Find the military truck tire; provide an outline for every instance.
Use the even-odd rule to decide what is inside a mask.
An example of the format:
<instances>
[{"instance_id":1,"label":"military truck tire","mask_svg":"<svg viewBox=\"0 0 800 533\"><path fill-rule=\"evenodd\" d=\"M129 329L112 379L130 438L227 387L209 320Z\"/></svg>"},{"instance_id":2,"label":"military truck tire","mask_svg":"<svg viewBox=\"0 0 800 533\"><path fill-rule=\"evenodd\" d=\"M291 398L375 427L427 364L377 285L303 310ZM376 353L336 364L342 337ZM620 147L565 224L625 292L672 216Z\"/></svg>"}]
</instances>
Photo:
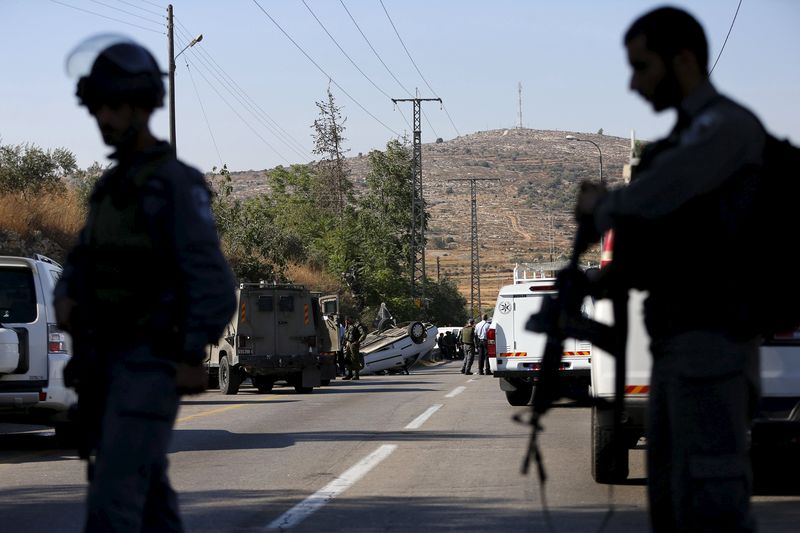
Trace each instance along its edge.
<instances>
[{"instance_id":1,"label":"military truck tire","mask_svg":"<svg viewBox=\"0 0 800 533\"><path fill-rule=\"evenodd\" d=\"M221 356L219 362L219 388L222 393L228 395L237 395L242 380L242 376L239 370L231 365L228 360L227 356Z\"/></svg>"},{"instance_id":2,"label":"military truck tire","mask_svg":"<svg viewBox=\"0 0 800 533\"><path fill-rule=\"evenodd\" d=\"M321 381L321 385L323 386L327 386L330 385L331 381L331 379L322 379Z\"/></svg>"},{"instance_id":3,"label":"military truck tire","mask_svg":"<svg viewBox=\"0 0 800 533\"><path fill-rule=\"evenodd\" d=\"M295 390L298 394L309 394L313 393L314 388L312 387L305 387L301 385L297 384L293 386Z\"/></svg>"},{"instance_id":4,"label":"military truck tire","mask_svg":"<svg viewBox=\"0 0 800 533\"><path fill-rule=\"evenodd\" d=\"M512 406L526 406L531 401L533 390L532 385L519 385L515 391L505 391L506 396L508 403Z\"/></svg>"},{"instance_id":5,"label":"military truck tire","mask_svg":"<svg viewBox=\"0 0 800 533\"><path fill-rule=\"evenodd\" d=\"M421 322L417 321L411 323L408 327L407 332L411 339L415 344L419 344L423 342L426 336L426 328Z\"/></svg>"},{"instance_id":6,"label":"military truck tire","mask_svg":"<svg viewBox=\"0 0 800 533\"><path fill-rule=\"evenodd\" d=\"M274 380L264 377L253 377L253 384L257 389L259 393L269 393L273 388L274 384Z\"/></svg>"},{"instance_id":7,"label":"military truck tire","mask_svg":"<svg viewBox=\"0 0 800 533\"><path fill-rule=\"evenodd\" d=\"M610 410L600 412L597 407L592 407L591 429L592 433L591 446L591 454L592 476L597 483L608 484L618 483L626 480L629 473L628 457L629 453L627 448L618 452L619 456L615 462L614 452L612 422L612 414Z\"/></svg>"}]
</instances>

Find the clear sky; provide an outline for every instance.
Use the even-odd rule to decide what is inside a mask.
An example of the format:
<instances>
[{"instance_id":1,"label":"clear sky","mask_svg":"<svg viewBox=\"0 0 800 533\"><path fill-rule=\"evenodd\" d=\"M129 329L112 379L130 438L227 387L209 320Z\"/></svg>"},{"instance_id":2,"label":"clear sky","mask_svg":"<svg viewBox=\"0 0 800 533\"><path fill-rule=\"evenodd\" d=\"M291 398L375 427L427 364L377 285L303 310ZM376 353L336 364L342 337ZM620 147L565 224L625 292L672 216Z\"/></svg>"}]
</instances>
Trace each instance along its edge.
<instances>
[{"instance_id":1,"label":"clear sky","mask_svg":"<svg viewBox=\"0 0 800 533\"><path fill-rule=\"evenodd\" d=\"M178 57L176 72L177 145L180 157L206 171L225 162L231 170L249 170L311 160L311 126L318 113L315 102L324 99L330 76L334 95L346 118L346 144L352 155L383 147L388 140L411 130L411 103L394 106L389 97L408 98L418 88L420 97L442 97L445 109L432 102L423 104L422 142L517 125L518 83L522 84L522 120L524 127L595 133L602 127L605 134L653 139L667 132L673 119L671 111L658 116L628 88L628 71L621 39L634 17L663 2L639 0L382 0L319 0L173 0L176 23L176 54L199 32L205 39ZM166 5L163 0L0 0L0 34L2 77L0 84L0 143L34 143L44 148L65 147L75 153L82 168L96 161L106 164L108 152L86 110L75 105L74 82L64 72L65 55L84 38L104 32L123 33L151 49L165 71L167 67ZM720 90L750 106L773 132L800 143L800 0L744 0L712 78ZM675 1L698 17L706 29L713 64L729 31L739 0ZM152 127L159 137L169 138L166 107L155 114ZM326 33L330 33L366 77L358 71ZM413 61L405 51L383 7L384 5ZM270 15L313 62L271 21ZM359 28L386 65L386 69L369 47Z\"/></svg>"}]
</instances>

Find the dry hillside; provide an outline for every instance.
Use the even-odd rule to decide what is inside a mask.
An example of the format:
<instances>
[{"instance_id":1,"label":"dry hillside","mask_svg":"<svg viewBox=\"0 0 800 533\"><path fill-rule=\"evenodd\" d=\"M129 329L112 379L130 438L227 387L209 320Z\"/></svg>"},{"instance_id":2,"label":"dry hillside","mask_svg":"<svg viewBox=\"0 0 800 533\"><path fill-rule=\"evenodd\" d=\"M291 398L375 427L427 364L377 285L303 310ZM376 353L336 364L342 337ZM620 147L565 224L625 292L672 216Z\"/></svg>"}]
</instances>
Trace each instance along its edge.
<instances>
[{"instance_id":1,"label":"dry hillside","mask_svg":"<svg viewBox=\"0 0 800 533\"><path fill-rule=\"evenodd\" d=\"M565 136L571 133L580 138L595 141L602 151L604 174L607 184L621 183L622 167L628 161L629 140L605 135L526 129L488 130L442 142L423 144L423 179L424 195L429 211L428 245L426 251L427 274L434 279L438 274L456 280L463 294L470 299L470 183L464 178L499 178L499 182L476 182L478 231L480 254L482 307L491 307L500 286L510 282L515 262L530 262L564 258L568 252L574 228L571 215L577 184L584 179L597 179L599 172L599 157L597 149L589 143L565 140ZM234 172L234 189L241 195L266 192L263 172ZM363 186L368 167L365 154L349 158L351 174L357 188Z\"/></svg>"}]
</instances>

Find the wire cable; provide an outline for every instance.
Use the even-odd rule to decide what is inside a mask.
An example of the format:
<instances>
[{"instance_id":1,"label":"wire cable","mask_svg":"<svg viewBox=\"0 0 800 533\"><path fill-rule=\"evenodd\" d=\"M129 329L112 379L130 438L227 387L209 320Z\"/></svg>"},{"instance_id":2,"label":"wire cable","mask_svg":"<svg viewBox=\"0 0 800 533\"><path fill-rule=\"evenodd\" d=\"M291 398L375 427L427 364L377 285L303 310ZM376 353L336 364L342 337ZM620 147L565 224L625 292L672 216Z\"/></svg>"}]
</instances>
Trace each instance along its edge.
<instances>
[{"instance_id":1,"label":"wire cable","mask_svg":"<svg viewBox=\"0 0 800 533\"><path fill-rule=\"evenodd\" d=\"M188 58L184 56L184 61L199 104L210 136L216 152L220 163L220 167L223 167L224 163L221 155L214 135L198 90L193 75L189 66Z\"/></svg>"},{"instance_id":2,"label":"wire cable","mask_svg":"<svg viewBox=\"0 0 800 533\"><path fill-rule=\"evenodd\" d=\"M713 71L715 67L721 56L727 42L732 30L742 3L742 0L739 0L734 16L725 39L718 55L709 73L709 77Z\"/></svg>"},{"instance_id":3,"label":"wire cable","mask_svg":"<svg viewBox=\"0 0 800 533\"><path fill-rule=\"evenodd\" d=\"M373 53L386 70L401 88L408 96L413 98L414 94L404 86L391 70L378 53L357 22L345 4L343 0L339 0L342 6L362 36ZM437 138L438 136L434 128L426 113L422 109L422 115ZM411 131L413 128L409 122L408 119L396 105L394 109L399 112Z\"/></svg>"},{"instance_id":4,"label":"wire cable","mask_svg":"<svg viewBox=\"0 0 800 533\"><path fill-rule=\"evenodd\" d=\"M216 88L199 69L198 73L223 101L240 120L269 148L289 165L291 165L290 161L270 143L240 114Z\"/></svg>"},{"instance_id":5,"label":"wire cable","mask_svg":"<svg viewBox=\"0 0 800 533\"><path fill-rule=\"evenodd\" d=\"M380 92L390 101L392 97L377 85L355 62L340 45L313 11L305 0L301 0L307 9L342 53L350 62L362 75L368 81ZM402 116L409 128L411 128L411 125L406 117L401 113Z\"/></svg>"},{"instance_id":6,"label":"wire cable","mask_svg":"<svg viewBox=\"0 0 800 533\"><path fill-rule=\"evenodd\" d=\"M164 12L167 10L162 8L162 12L158 12L142 7L137 4L130 2L126 0L116 0L119 2L141 10L148 13L159 16L165 16Z\"/></svg>"},{"instance_id":7,"label":"wire cable","mask_svg":"<svg viewBox=\"0 0 800 533\"><path fill-rule=\"evenodd\" d=\"M339 84L315 61L311 57L275 20L261 5L257 0L253 0L254 3L275 25L300 51L323 75L328 78L333 85L334 85L364 112L389 131L398 137L402 136L382 121L368 110L357 100L352 96Z\"/></svg>"},{"instance_id":8,"label":"wire cable","mask_svg":"<svg viewBox=\"0 0 800 533\"><path fill-rule=\"evenodd\" d=\"M164 21L155 21L152 19L139 14L128 11L118 7L113 6L99 0L90 0L94 3L105 7L114 10L118 11L123 13L146 21L152 23L160 25L164 24Z\"/></svg>"},{"instance_id":9,"label":"wire cable","mask_svg":"<svg viewBox=\"0 0 800 533\"><path fill-rule=\"evenodd\" d=\"M241 106L274 136L299 156L301 160L308 160L310 159L305 148L290 136L288 137L295 141L296 146L290 143L271 125L262 118L252 105L242 99L233 86L230 81L221 77L216 73L214 68L202 54L196 51L194 47L190 47L189 50L193 56L197 59L210 75L216 79L220 86L226 90ZM261 111L278 127L276 128L288 135L277 123L262 110ZM189 41L191 37L181 36ZM183 34L180 28L178 34ZM225 76L233 81L226 73Z\"/></svg>"},{"instance_id":10,"label":"wire cable","mask_svg":"<svg viewBox=\"0 0 800 533\"><path fill-rule=\"evenodd\" d=\"M421 72L406 46L387 10L384 4L383 0L379 0L388 19L394 31L415 69L428 88L433 94L435 97L440 98L436 92L431 86ZM450 122L459 137L460 134L444 104L442 102L442 108L445 112Z\"/></svg>"},{"instance_id":11,"label":"wire cable","mask_svg":"<svg viewBox=\"0 0 800 533\"><path fill-rule=\"evenodd\" d=\"M165 11L167 11L166 10L165 6L158 4L149 0L140 0L143 2L152 5L150 6L158 7Z\"/></svg>"},{"instance_id":12,"label":"wire cable","mask_svg":"<svg viewBox=\"0 0 800 533\"><path fill-rule=\"evenodd\" d=\"M105 15L89 10L82 8L63 2L59 0L50 0L51 2L80 11L87 13L110 20L121 23L125 24L145 30L163 35L166 35L166 31L160 31L123 20L112 17Z\"/></svg>"}]
</instances>

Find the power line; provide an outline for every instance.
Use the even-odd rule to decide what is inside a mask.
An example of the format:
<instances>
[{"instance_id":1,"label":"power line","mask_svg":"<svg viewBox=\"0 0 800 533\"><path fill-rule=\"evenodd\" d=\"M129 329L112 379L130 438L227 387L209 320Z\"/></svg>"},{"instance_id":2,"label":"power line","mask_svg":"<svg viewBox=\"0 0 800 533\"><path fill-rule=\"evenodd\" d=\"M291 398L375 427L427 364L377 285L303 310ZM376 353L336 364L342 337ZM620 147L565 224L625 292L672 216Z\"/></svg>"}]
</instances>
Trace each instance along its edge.
<instances>
[{"instance_id":1,"label":"power line","mask_svg":"<svg viewBox=\"0 0 800 533\"><path fill-rule=\"evenodd\" d=\"M709 76L713 71L722 54L731 32L738 14L739 10L741 6L742 0L739 0L734 16L725 39L718 55L713 65L711 70L709 72Z\"/></svg>"},{"instance_id":2,"label":"power line","mask_svg":"<svg viewBox=\"0 0 800 533\"><path fill-rule=\"evenodd\" d=\"M368 81L380 92L388 99L391 99L391 96L378 86L355 62L340 45L313 11L305 0L301 0L307 9L342 53L350 62L362 75ZM411 128L411 125L408 121L405 116L400 113L409 128Z\"/></svg>"},{"instance_id":3,"label":"power line","mask_svg":"<svg viewBox=\"0 0 800 533\"><path fill-rule=\"evenodd\" d=\"M264 111L256 105L254 106L241 98L245 98L251 100L231 77L222 71L220 67L215 68L200 52L193 47L189 49L193 56L197 58L210 75L215 78L220 85L232 96L233 96L242 107L273 135L286 146L297 154L301 160L309 160L308 154L303 146L290 135L273 119ZM276 125L274 127L268 123L259 114L256 108L262 112L260 113ZM282 131L290 140L294 141L295 145L289 143L283 135L278 130ZM189 39L179 28L182 39ZM210 55L203 51L212 62L216 63ZM224 78L214 71L222 72ZM239 87L238 94L234 86Z\"/></svg>"},{"instance_id":4,"label":"power line","mask_svg":"<svg viewBox=\"0 0 800 533\"><path fill-rule=\"evenodd\" d=\"M198 73L231 110L260 140L289 165L292 163L289 160L260 134L235 108L217 89L208 79L200 69Z\"/></svg>"},{"instance_id":5,"label":"power line","mask_svg":"<svg viewBox=\"0 0 800 533\"><path fill-rule=\"evenodd\" d=\"M166 31L160 31L123 20L112 17L106 15L82 8L63 2L59 0L50 0L51 2L67 7L90 14L110 20L135 27L148 31L161 34L162 35L166 35Z\"/></svg>"},{"instance_id":6,"label":"power line","mask_svg":"<svg viewBox=\"0 0 800 533\"><path fill-rule=\"evenodd\" d=\"M141 10L145 12L159 16L164 16L164 11L165 11L162 7L162 12L158 12L142 7L137 4L124 0L116 0L119 2Z\"/></svg>"},{"instance_id":7,"label":"power line","mask_svg":"<svg viewBox=\"0 0 800 533\"><path fill-rule=\"evenodd\" d=\"M389 68L379 54L365 34L345 4L343 0L340 0L341 5L345 10L353 23L379 61L390 75L405 92L410 98L415 96L402 83ZM423 116L436 137L439 137L426 113L422 111ZM410 129L412 128L404 114L398 110Z\"/></svg>"},{"instance_id":8,"label":"power line","mask_svg":"<svg viewBox=\"0 0 800 533\"><path fill-rule=\"evenodd\" d=\"M224 164L223 159L221 155L214 135L198 90L189 65L188 58L184 57L185 64L199 104L209 133L220 163L221 168Z\"/></svg>"},{"instance_id":9,"label":"power line","mask_svg":"<svg viewBox=\"0 0 800 533\"><path fill-rule=\"evenodd\" d=\"M439 97L435 90L431 86L421 72L406 46L387 10L382 0L379 0L388 19L395 33L414 67L428 88L437 98ZM460 134L444 104L442 104L442 108L445 112L450 122L459 137Z\"/></svg>"},{"instance_id":10,"label":"power line","mask_svg":"<svg viewBox=\"0 0 800 533\"><path fill-rule=\"evenodd\" d=\"M93 2L104 7L121 12L134 17L139 18L148 22L161 25L165 23L162 21L155 21L147 17L110 5L99 0L90 0Z\"/></svg>"},{"instance_id":11,"label":"power line","mask_svg":"<svg viewBox=\"0 0 800 533\"><path fill-rule=\"evenodd\" d=\"M324 70L311 57L269 14L259 3L257 0L253 0L254 3L275 25L315 67L329 79L330 83L334 85L364 112L389 131L398 137L401 137L401 135L378 118L368 110L359 102L353 97Z\"/></svg>"},{"instance_id":12,"label":"power line","mask_svg":"<svg viewBox=\"0 0 800 533\"><path fill-rule=\"evenodd\" d=\"M166 10L165 6L158 4L149 0L140 0L143 2L151 5L152 6L161 8L163 11L167 11Z\"/></svg>"}]
</instances>

